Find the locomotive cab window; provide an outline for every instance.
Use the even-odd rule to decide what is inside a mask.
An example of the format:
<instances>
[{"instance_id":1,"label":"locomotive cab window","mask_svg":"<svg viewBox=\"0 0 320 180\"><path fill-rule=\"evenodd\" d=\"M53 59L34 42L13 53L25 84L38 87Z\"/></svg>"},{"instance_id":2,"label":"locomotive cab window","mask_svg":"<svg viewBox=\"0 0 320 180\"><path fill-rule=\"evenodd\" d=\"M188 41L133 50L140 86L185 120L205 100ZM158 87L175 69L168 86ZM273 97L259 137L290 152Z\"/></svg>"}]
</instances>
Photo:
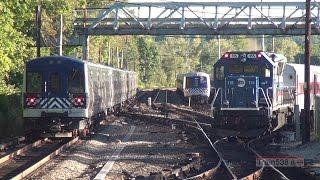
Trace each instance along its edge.
<instances>
[{"instance_id":1,"label":"locomotive cab window","mask_svg":"<svg viewBox=\"0 0 320 180\"><path fill-rule=\"evenodd\" d=\"M262 76L267 77L271 77L270 70L268 67L262 67Z\"/></svg>"},{"instance_id":2,"label":"locomotive cab window","mask_svg":"<svg viewBox=\"0 0 320 180\"><path fill-rule=\"evenodd\" d=\"M60 77L58 73L54 73L50 74L50 88L51 92L56 93L60 91Z\"/></svg>"},{"instance_id":3,"label":"locomotive cab window","mask_svg":"<svg viewBox=\"0 0 320 180\"><path fill-rule=\"evenodd\" d=\"M29 93L41 93L42 91L42 73L38 72L27 72L26 83L27 81L26 87L26 91Z\"/></svg>"},{"instance_id":4,"label":"locomotive cab window","mask_svg":"<svg viewBox=\"0 0 320 180\"><path fill-rule=\"evenodd\" d=\"M68 82L68 91L71 93L84 93L84 75L82 70L74 70L69 73Z\"/></svg>"},{"instance_id":5,"label":"locomotive cab window","mask_svg":"<svg viewBox=\"0 0 320 180\"><path fill-rule=\"evenodd\" d=\"M223 80L224 78L224 66L218 66L220 67L216 67L215 70L215 78L218 80Z\"/></svg>"}]
</instances>

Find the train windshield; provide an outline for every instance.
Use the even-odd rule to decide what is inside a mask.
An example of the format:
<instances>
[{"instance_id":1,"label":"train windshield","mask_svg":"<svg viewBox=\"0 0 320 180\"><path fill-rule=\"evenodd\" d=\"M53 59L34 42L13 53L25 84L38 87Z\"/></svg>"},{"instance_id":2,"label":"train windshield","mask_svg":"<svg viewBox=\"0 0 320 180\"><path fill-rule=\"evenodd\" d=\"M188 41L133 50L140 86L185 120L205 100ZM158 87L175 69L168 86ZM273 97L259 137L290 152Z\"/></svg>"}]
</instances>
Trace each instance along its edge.
<instances>
[{"instance_id":1,"label":"train windshield","mask_svg":"<svg viewBox=\"0 0 320 180\"><path fill-rule=\"evenodd\" d=\"M68 79L68 91L71 93L84 93L84 74L82 70L74 70L70 72Z\"/></svg>"},{"instance_id":2,"label":"train windshield","mask_svg":"<svg viewBox=\"0 0 320 180\"><path fill-rule=\"evenodd\" d=\"M244 73L258 73L259 71L258 70L258 66L256 65L246 65L242 68L244 69Z\"/></svg>"},{"instance_id":3,"label":"train windshield","mask_svg":"<svg viewBox=\"0 0 320 180\"><path fill-rule=\"evenodd\" d=\"M229 67L229 73L237 73L235 74L243 73L243 66L241 66L238 64L231 64Z\"/></svg>"},{"instance_id":4,"label":"train windshield","mask_svg":"<svg viewBox=\"0 0 320 180\"><path fill-rule=\"evenodd\" d=\"M186 88L207 88L207 78L203 76L198 76L194 77L186 77Z\"/></svg>"},{"instance_id":5,"label":"train windshield","mask_svg":"<svg viewBox=\"0 0 320 180\"><path fill-rule=\"evenodd\" d=\"M252 74L259 73L259 69L257 65L245 65L235 64L231 64L229 67L228 73L235 74L245 73L246 74Z\"/></svg>"},{"instance_id":6,"label":"train windshield","mask_svg":"<svg viewBox=\"0 0 320 180\"><path fill-rule=\"evenodd\" d=\"M50 87L50 91L53 93L58 93L60 90L60 77L58 73L51 73L50 76L50 83L51 83Z\"/></svg>"},{"instance_id":7,"label":"train windshield","mask_svg":"<svg viewBox=\"0 0 320 180\"><path fill-rule=\"evenodd\" d=\"M43 85L42 81L43 81L42 73L38 72L27 72L26 79L27 84L26 85L26 91L29 93L41 93L42 91L42 83Z\"/></svg>"}]
</instances>

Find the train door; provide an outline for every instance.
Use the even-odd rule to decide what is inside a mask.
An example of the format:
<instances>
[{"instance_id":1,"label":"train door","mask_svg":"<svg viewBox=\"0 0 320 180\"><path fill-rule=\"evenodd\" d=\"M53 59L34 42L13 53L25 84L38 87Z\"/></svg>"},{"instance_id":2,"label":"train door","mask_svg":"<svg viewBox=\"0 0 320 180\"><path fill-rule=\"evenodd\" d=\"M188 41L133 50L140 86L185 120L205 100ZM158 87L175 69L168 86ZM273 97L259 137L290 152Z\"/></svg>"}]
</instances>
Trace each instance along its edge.
<instances>
[{"instance_id":1,"label":"train door","mask_svg":"<svg viewBox=\"0 0 320 180\"><path fill-rule=\"evenodd\" d=\"M71 103L68 98L67 85L67 81L66 74L63 74L65 73L54 70L50 70L45 73L44 77L45 95L46 102L44 104L47 111L51 109L65 109L70 107Z\"/></svg>"}]
</instances>

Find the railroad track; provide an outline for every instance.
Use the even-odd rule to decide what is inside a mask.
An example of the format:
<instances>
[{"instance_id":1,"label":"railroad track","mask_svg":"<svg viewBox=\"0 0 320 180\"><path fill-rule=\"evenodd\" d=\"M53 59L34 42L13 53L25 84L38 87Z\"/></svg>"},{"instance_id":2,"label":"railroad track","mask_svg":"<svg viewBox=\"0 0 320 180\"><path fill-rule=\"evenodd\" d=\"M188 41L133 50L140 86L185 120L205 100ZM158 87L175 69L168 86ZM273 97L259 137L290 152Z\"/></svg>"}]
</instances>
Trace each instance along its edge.
<instances>
[{"instance_id":1,"label":"railroad track","mask_svg":"<svg viewBox=\"0 0 320 180\"><path fill-rule=\"evenodd\" d=\"M22 136L18 136L18 137L9 138L4 140L1 142L0 143L0 152L10 149L13 149L14 147L23 143L26 141L26 138Z\"/></svg>"},{"instance_id":2,"label":"railroad track","mask_svg":"<svg viewBox=\"0 0 320 180\"><path fill-rule=\"evenodd\" d=\"M256 179L260 177L264 166L260 167L256 167L256 155L246 147L245 143L242 142L238 139L234 137L226 137L221 139L220 139L215 142L214 145L217 151L222 159L224 165L225 166L221 167L226 169L227 170L223 172L228 172L228 175L233 179ZM220 174L217 174L217 179L219 179Z\"/></svg>"},{"instance_id":3,"label":"railroad track","mask_svg":"<svg viewBox=\"0 0 320 180\"><path fill-rule=\"evenodd\" d=\"M206 137L207 142L215 153L210 156L207 156L207 161L213 161L216 163L206 169L202 167L202 171L198 171L192 175L187 176L191 171L191 169L201 166L199 162L194 162L175 170L165 174L167 178L174 175L175 178L182 179L196 179L200 178L227 179L259 179L265 173L273 174L273 177L280 179L288 179L283 173L271 165L267 163L260 167L256 167L256 159L258 158L263 160L262 156L257 153L250 145L258 141L260 137L247 142L241 140L236 137L226 137L219 139L218 138L206 133L202 127L206 126L207 129L209 125L204 123L198 122L195 118L193 123L189 120L177 119L173 119L140 114L130 114L134 116L139 116L140 119L146 119L150 123L159 123L163 125L165 124L169 126L175 125L175 128L182 129L198 134L192 137L198 137L195 141L205 141L199 137L204 137ZM211 142L213 138L214 143Z\"/></svg>"},{"instance_id":4,"label":"railroad track","mask_svg":"<svg viewBox=\"0 0 320 180\"><path fill-rule=\"evenodd\" d=\"M256 138L246 142L236 137L226 137L216 140L213 144L210 138L201 126L201 124L197 123L199 128L204 135L210 143L210 144L219 157L220 165L220 170L213 175L213 179L259 179L265 174L270 174L273 178L278 179L289 179L279 170L273 166L267 161L252 147L254 143L259 141L265 137L260 136ZM262 166L257 166L257 158L263 161Z\"/></svg>"},{"instance_id":5,"label":"railroad track","mask_svg":"<svg viewBox=\"0 0 320 180\"><path fill-rule=\"evenodd\" d=\"M166 178L181 179L195 179L208 178L212 176L217 170L220 165L219 159L214 151L210 150L210 146L207 141L197 127L197 123L195 122L188 121L181 119L173 119L162 117L155 115L148 114L128 113L130 112L125 113L123 112L122 116L128 116L132 118L141 119L145 120L146 125L147 123L155 124L159 124L163 125L186 132L187 135L192 143L206 144L207 148L210 152L204 155L205 159L197 159L193 161L186 165L168 172L162 172L162 176ZM202 124L202 126L206 126L208 124Z\"/></svg>"},{"instance_id":6,"label":"railroad track","mask_svg":"<svg viewBox=\"0 0 320 180\"><path fill-rule=\"evenodd\" d=\"M168 96L168 91L157 90L153 92L154 99L153 104L157 109L181 116L178 118L167 118L156 115L149 114L139 115L137 116L145 116L141 119L153 119L149 122L168 124L166 125L170 126L174 125L181 129L195 133L197 137L205 137L206 141L211 147L214 153L215 154L207 157L207 161L215 161L216 163L206 170L198 171L192 175L191 175L189 170L200 164L194 165L190 164L175 171L175 173L171 172L166 174L169 178L173 173L176 178L185 179L202 177L217 179L259 179L265 174L270 174L272 177L280 179L288 179L281 171L269 164L262 157L254 148L254 144L263 138L263 132L255 131L248 133L233 133L236 135L230 138L229 135L219 137L217 134L212 134L214 129L211 125L210 121L214 120L207 114L207 109L183 107L171 106L163 102L168 102L172 101L172 95ZM261 167L257 167L256 162L257 157L264 162ZM248 136L251 133L256 134L255 136ZM181 176L181 174L190 174L187 176ZM248 141L248 137L249 137L253 140ZM202 139L198 139L198 141L205 141ZM208 134L204 131L211 132Z\"/></svg>"},{"instance_id":7,"label":"railroad track","mask_svg":"<svg viewBox=\"0 0 320 180\"><path fill-rule=\"evenodd\" d=\"M239 138L248 137L256 137L248 142L242 142L241 139L224 137L215 141L213 148L218 155L221 160L220 169L223 169L213 175L214 179L259 179L264 174L268 174L275 178L282 179L288 179L282 172L270 164L252 147L254 143L265 138L265 137L269 138L271 137L263 136L265 134L259 130L258 131L254 130L252 134L257 134L258 137L252 136L246 136L251 133L239 133ZM214 135L205 133L202 127L206 129L211 128L211 133L214 128L212 128L210 123L208 124L209 117L206 119L202 119L204 115L203 113L187 109L182 108L175 108L179 111L175 111L179 114L185 115L189 115L188 123L192 117L197 118L193 120L197 123L199 128L208 139L211 145L210 139L217 138L217 134ZM263 166L257 168L256 161L258 159L263 160Z\"/></svg>"},{"instance_id":8,"label":"railroad track","mask_svg":"<svg viewBox=\"0 0 320 180\"><path fill-rule=\"evenodd\" d=\"M42 139L35 142L27 145L13 152L7 154L1 157L0 158L0 179L22 179L26 177L47 162L51 160L51 159L62 151L78 141L79 137L77 137L70 140L58 140Z\"/></svg>"}]
</instances>

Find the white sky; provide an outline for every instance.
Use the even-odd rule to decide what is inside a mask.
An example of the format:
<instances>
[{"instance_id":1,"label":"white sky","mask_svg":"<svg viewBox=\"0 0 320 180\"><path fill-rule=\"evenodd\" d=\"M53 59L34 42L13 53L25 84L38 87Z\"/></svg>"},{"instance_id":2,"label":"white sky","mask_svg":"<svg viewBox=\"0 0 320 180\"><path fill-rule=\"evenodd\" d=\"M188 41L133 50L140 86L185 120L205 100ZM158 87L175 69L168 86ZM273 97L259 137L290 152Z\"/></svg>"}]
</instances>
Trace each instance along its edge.
<instances>
[{"instance_id":1,"label":"white sky","mask_svg":"<svg viewBox=\"0 0 320 180\"><path fill-rule=\"evenodd\" d=\"M129 3L156 2L261 2L260 0L221 0L212 1L204 0L188 0L190 1L182 0L173 0L175 1L169 0L129 0ZM266 7L262 9L262 11L266 16L271 11L273 12L269 15L274 18L277 17L281 18L283 15L283 8L281 7L273 7L274 9L270 11ZM213 9L204 9L200 7L193 7L192 10L199 13L201 13L197 15L204 17L210 18L214 17ZM146 7L141 7L139 10L135 9L130 9L135 12L135 16L140 17L147 17L148 15L148 8ZM306 1L298 0L263 0L262 2L304 2ZM160 7L156 8L155 6L152 10L151 15L152 17L156 17L164 8ZM295 11L296 7L287 7L285 13L288 16L293 12ZM218 16L222 16L227 10L228 12L228 8L225 8L221 7L218 11ZM298 10L300 11L295 12L293 16L291 17L300 17L302 14L302 10ZM252 12L252 17L261 17L260 13L259 13L254 10ZM244 14L246 13L249 14L248 9L238 16L239 18L248 16ZM186 10L186 15L185 13L186 18L190 18L194 15ZM173 17L180 17L180 15L176 13L171 16ZM236 9L235 12L233 12L229 13L230 17L236 13ZM314 8L313 13L317 14L316 9L315 10ZM320 0L315 1L319 3ZM169 14L169 12L166 13Z\"/></svg>"}]
</instances>

